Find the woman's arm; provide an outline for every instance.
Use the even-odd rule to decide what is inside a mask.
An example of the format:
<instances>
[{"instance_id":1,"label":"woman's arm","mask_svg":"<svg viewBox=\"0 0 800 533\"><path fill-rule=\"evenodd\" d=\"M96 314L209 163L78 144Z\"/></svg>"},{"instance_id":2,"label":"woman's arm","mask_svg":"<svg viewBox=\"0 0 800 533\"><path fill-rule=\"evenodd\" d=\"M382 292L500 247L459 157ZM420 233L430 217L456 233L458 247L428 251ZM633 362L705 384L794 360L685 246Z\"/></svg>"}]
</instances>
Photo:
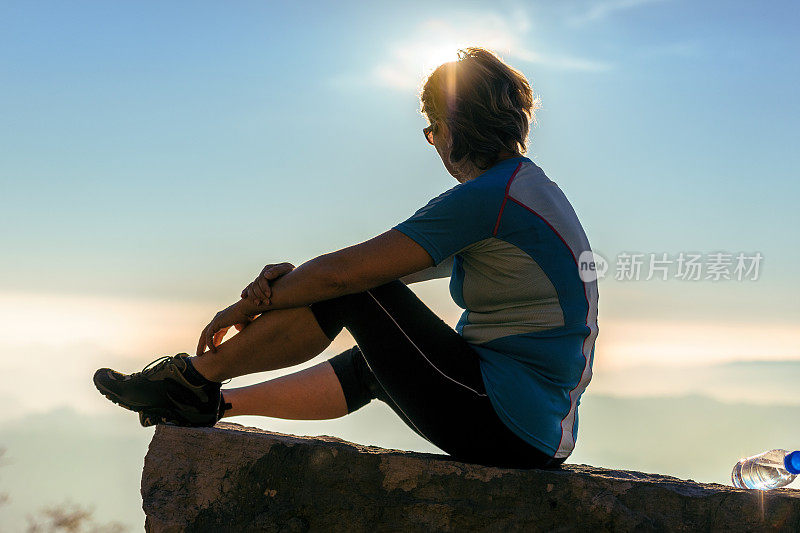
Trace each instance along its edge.
<instances>
[{"instance_id":1,"label":"woman's arm","mask_svg":"<svg viewBox=\"0 0 800 533\"><path fill-rule=\"evenodd\" d=\"M391 229L382 234L362 243L316 257L270 283L271 295L268 303L258 306L250 299L242 299L238 304L241 311L251 316L273 309L298 307L348 294L360 292L433 266L433 260L426 250L399 230Z\"/></svg>"}]
</instances>

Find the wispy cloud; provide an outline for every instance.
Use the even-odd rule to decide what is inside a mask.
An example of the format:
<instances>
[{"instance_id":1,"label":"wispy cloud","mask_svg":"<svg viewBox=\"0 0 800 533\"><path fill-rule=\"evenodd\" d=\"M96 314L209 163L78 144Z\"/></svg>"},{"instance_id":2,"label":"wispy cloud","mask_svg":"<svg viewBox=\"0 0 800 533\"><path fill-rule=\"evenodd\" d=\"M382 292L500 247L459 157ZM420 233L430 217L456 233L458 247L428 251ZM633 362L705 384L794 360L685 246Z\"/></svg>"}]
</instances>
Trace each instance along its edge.
<instances>
[{"instance_id":1,"label":"wispy cloud","mask_svg":"<svg viewBox=\"0 0 800 533\"><path fill-rule=\"evenodd\" d=\"M556 69L587 72L605 71L612 68L609 63L562 53L547 52L531 46L530 22L526 14L520 11L506 16L492 12L452 14L445 18L431 18L422 22L402 40L391 44L386 51L385 60L371 69L365 78L372 84L402 90L419 88L426 75L441 63L456 59L456 50L469 46L480 46L493 50L507 60L517 60ZM334 81L338 84L356 81L354 77L345 76ZM359 83L363 83L365 76L358 76Z\"/></svg>"},{"instance_id":2,"label":"wispy cloud","mask_svg":"<svg viewBox=\"0 0 800 533\"><path fill-rule=\"evenodd\" d=\"M633 9L652 4L661 3L668 0L601 0L593 2L581 13L567 19L567 24L574 26L578 26L597 21L607 17L617 12Z\"/></svg>"}]
</instances>

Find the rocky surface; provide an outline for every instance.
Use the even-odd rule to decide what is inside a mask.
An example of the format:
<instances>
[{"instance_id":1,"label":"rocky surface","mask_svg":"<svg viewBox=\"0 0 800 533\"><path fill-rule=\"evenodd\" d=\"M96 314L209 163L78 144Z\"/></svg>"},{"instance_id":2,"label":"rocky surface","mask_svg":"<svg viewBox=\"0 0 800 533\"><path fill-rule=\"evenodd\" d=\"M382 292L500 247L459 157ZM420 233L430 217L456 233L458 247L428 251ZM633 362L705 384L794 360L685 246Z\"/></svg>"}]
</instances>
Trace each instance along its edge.
<instances>
[{"instance_id":1,"label":"rocky surface","mask_svg":"<svg viewBox=\"0 0 800 533\"><path fill-rule=\"evenodd\" d=\"M146 518L145 529L150 532L207 531L329 532L342 531L648 531L800 531L800 490L780 489L764 493L736 489L724 485L699 483L661 475L568 464L557 470L520 470L488 467L449 460L446 455L399 451L353 444L334 437L301 437L270 432L222 421L213 428L193 428L159 425L146 455L141 490Z\"/></svg>"}]
</instances>

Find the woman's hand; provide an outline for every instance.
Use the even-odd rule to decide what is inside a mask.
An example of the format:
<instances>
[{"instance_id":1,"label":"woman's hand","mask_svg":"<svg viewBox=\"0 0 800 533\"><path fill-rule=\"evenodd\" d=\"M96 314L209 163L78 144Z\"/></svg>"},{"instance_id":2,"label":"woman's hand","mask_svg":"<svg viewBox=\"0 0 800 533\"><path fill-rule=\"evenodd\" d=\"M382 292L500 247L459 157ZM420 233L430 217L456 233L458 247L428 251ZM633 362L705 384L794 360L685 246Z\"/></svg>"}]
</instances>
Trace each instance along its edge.
<instances>
[{"instance_id":1,"label":"woman's hand","mask_svg":"<svg viewBox=\"0 0 800 533\"><path fill-rule=\"evenodd\" d=\"M240 331L253 321L254 317L248 315L243 312L240 305L240 301L217 313L210 323L205 327L200 336L196 354L198 356L203 354L207 345L211 352L216 352L216 348L220 343L231 326L235 326Z\"/></svg>"},{"instance_id":2,"label":"woman's hand","mask_svg":"<svg viewBox=\"0 0 800 533\"><path fill-rule=\"evenodd\" d=\"M258 277L242 291L241 296L244 299L248 299L254 306L261 307L264 303L268 304L271 293L271 288L268 281L275 279L292 271L295 267L291 263L285 262L277 264L269 264L264 267Z\"/></svg>"}]
</instances>

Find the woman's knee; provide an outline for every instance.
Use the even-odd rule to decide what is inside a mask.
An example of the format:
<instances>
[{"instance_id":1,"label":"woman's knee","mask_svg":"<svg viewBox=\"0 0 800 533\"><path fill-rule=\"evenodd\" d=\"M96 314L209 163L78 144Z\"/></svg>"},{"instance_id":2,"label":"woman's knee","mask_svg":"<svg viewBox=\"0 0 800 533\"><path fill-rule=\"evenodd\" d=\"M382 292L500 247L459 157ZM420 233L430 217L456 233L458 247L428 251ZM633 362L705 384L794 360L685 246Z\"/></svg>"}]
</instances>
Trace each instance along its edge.
<instances>
[{"instance_id":1,"label":"woman's knee","mask_svg":"<svg viewBox=\"0 0 800 533\"><path fill-rule=\"evenodd\" d=\"M382 399L383 392L368 367L357 345L333 357L329 361L340 382L347 404L349 413L361 408L375 398Z\"/></svg>"},{"instance_id":2,"label":"woman's knee","mask_svg":"<svg viewBox=\"0 0 800 533\"><path fill-rule=\"evenodd\" d=\"M331 341L345 328L355 323L362 323L374 316L373 308L377 304L383 307L394 307L392 302L397 300L404 290L414 294L398 279L365 291L344 295L310 304L309 307L315 316L320 326Z\"/></svg>"}]
</instances>

